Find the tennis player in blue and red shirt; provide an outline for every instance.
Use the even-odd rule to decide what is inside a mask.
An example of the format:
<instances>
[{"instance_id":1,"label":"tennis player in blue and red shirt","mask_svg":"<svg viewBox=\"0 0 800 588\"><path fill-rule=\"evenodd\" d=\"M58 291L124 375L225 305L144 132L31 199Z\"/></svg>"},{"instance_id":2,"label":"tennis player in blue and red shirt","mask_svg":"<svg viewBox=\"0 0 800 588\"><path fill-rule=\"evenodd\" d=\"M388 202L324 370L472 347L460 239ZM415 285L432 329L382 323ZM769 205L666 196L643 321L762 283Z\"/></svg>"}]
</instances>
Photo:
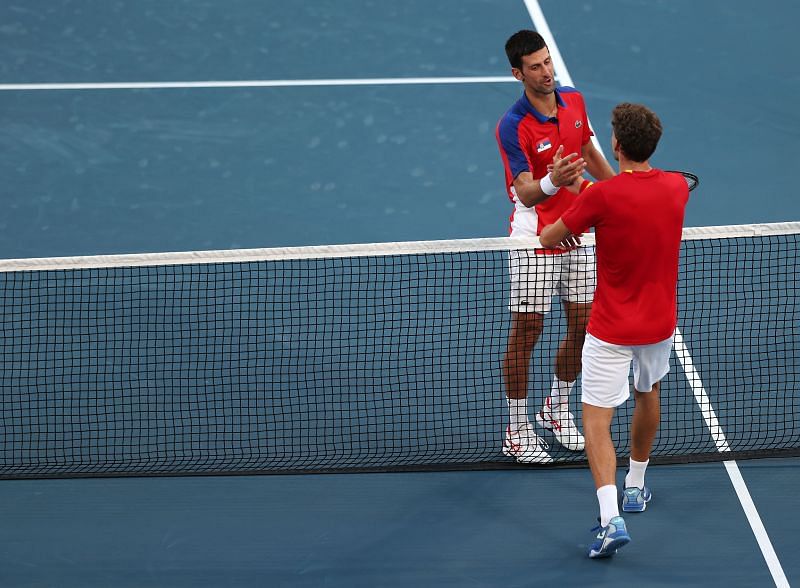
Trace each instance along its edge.
<instances>
[{"instance_id":1,"label":"tennis player in blue and red shirt","mask_svg":"<svg viewBox=\"0 0 800 588\"><path fill-rule=\"evenodd\" d=\"M575 197L566 187L578 179L586 169L596 179L610 179L615 173L591 141L592 135L582 95L573 88L556 86L553 63L544 39L535 31L523 30L510 36L505 47L513 74L524 86L524 94L502 117L497 126L496 135L505 170L506 189L514 208L510 221L510 237L536 237L568 209ZM567 321L567 330L556 355L552 388L536 418L566 449L583 451L584 440L569 410L570 391L581 368L580 358L595 285L594 251L583 248L565 252L561 250L513 251L510 256L512 322L503 367L503 373L510 416L503 447L504 453L526 463L546 463L552 460L545 443L535 432L528 416L528 375L532 351L543 330L544 317L550 310L552 297L557 295L561 298Z\"/></svg>"}]
</instances>

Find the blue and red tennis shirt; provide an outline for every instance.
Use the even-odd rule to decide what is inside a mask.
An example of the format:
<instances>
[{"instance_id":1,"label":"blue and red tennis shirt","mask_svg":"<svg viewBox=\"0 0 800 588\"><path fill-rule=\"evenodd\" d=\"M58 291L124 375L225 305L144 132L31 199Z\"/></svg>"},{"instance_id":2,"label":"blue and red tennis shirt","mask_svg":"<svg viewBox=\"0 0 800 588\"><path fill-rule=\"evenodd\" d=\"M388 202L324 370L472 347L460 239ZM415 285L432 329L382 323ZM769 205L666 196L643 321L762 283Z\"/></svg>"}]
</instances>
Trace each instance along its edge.
<instances>
[{"instance_id":1,"label":"blue and red tennis shirt","mask_svg":"<svg viewBox=\"0 0 800 588\"><path fill-rule=\"evenodd\" d=\"M554 223L570 206L577 196L564 188L543 202L528 209L517 197L513 184L514 179L522 172L531 172L534 179L542 179L547 173L547 167L559 145L565 145L563 154L576 153L580 158L582 147L594 136L589 126L583 96L572 87L560 87L555 91L557 103L557 117L547 117L534 108L525 94L503 115L496 128L496 137L505 168L505 179L508 195L514 206L510 219L510 237L538 236L545 226Z\"/></svg>"}]
</instances>

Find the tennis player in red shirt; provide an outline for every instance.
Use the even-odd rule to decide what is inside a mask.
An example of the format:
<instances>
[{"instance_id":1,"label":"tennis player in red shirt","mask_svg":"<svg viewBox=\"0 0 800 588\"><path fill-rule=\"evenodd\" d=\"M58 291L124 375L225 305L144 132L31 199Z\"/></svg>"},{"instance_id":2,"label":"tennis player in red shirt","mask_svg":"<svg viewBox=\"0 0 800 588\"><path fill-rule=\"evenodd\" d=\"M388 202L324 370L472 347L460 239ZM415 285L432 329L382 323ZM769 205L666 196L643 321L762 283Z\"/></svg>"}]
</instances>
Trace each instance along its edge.
<instances>
[{"instance_id":1,"label":"tennis player in red shirt","mask_svg":"<svg viewBox=\"0 0 800 588\"><path fill-rule=\"evenodd\" d=\"M660 417L659 382L667 374L677 319L677 287L680 245L688 188L683 176L653 168L648 162L663 132L657 115L644 106L626 103L617 106L612 113L612 148L621 173L611 179L586 187L570 208L553 224L545 228L540 237L543 246L570 249L577 245L579 235L593 226L596 230L597 283L592 312L582 353L582 399L585 448L596 487L600 510L600 524L588 553L591 558L611 556L630 540L624 520L619 514L617 486L615 482L616 455L610 432L610 425L615 408L630 398L628 376L633 364L635 405L631 429L631 459L623 491L622 512L642 512L652 495L643 480Z\"/></svg>"}]
</instances>

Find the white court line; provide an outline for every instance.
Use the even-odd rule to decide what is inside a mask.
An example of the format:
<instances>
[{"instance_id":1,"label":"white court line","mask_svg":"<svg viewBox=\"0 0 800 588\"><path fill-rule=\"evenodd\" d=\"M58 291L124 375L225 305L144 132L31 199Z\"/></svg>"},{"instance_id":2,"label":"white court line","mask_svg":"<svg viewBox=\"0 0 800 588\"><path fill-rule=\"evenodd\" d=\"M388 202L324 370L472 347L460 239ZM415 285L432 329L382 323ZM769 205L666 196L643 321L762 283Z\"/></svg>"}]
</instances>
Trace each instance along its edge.
<instances>
[{"instance_id":1,"label":"white court line","mask_svg":"<svg viewBox=\"0 0 800 588\"><path fill-rule=\"evenodd\" d=\"M777 587L783 588L789 585L779 560L738 467L735 461L725 461L724 464L759 546ZM692 360L679 329L675 330L675 350L702 414L719 452L731 451L698 373L694 367ZM539 4L538 0L524 0L527 8L537 30L541 34L548 46L559 80L570 86L574 85ZM594 145L603 153L596 140Z\"/></svg>"},{"instance_id":2,"label":"white court line","mask_svg":"<svg viewBox=\"0 0 800 588\"><path fill-rule=\"evenodd\" d=\"M719 423L716 414L698 373L695 368L690 354L686 346L680 330L676 327L674 339L674 351L681 364L687 380L694 394L697 403L711 435L719 452L730 452L730 447Z\"/></svg>"},{"instance_id":3,"label":"white court line","mask_svg":"<svg viewBox=\"0 0 800 588\"><path fill-rule=\"evenodd\" d=\"M776 553L736 462L737 461L723 461L727 472L766 562L777 587L782 588L789 586L788 582ZM690 355L679 329L676 328L674 343L675 352L682 366L688 382L692 389L696 400L708 428L719 452L724 453L730 451L730 447L717 419L715 412L699 375L694 366Z\"/></svg>"},{"instance_id":4,"label":"white court line","mask_svg":"<svg viewBox=\"0 0 800 588\"><path fill-rule=\"evenodd\" d=\"M0 84L0 91L84 90L156 89L221 88L305 87L357 86L378 85L415 85L456 84L517 83L516 79L511 76L474 76L472 77L426 77L345 79L267 80L194 81L137 82L81 83L46 83Z\"/></svg>"},{"instance_id":5,"label":"white court line","mask_svg":"<svg viewBox=\"0 0 800 588\"><path fill-rule=\"evenodd\" d=\"M537 0L525 0L525 4L534 24L536 31L540 33L544 39L548 47L553 63L558 80L564 85L574 87L573 81L564 61L554 37L550 29L546 19ZM603 151L595 133L591 138L596 149L602 153ZM587 115L590 128L594 132L591 122Z\"/></svg>"},{"instance_id":6,"label":"white court line","mask_svg":"<svg viewBox=\"0 0 800 588\"><path fill-rule=\"evenodd\" d=\"M725 467L742 507L775 583L778 588L788 588L789 584L776 553L736 462L730 459L724 462ZM684 370L687 380L693 391L696 400L708 428L720 453L729 452L730 447L724 434L719 424L715 413L699 375L694 366L690 355L679 329L676 328L674 343L675 352Z\"/></svg>"},{"instance_id":7,"label":"white court line","mask_svg":"<svg viewBox=\"0 0 800 588\"><path fill-rule=\"evenodd\" d=\"M763 524L743 478L735 461L725 461L724 464L758 543L777 588L789 588L790 585L785 575L780 562L773 548L771 541Z\"/></svg>"},{"instance_id":8,"label":"white court line","mask_svg":"<svg viewBox=\"0 0 800 588\"><path fill-rule=\"evenodd\" d=\"M574 84L552 33L545 17L537 0L525 0L525 4L534 24L536 30L544 39L549 49L555 70L560 81L569 86L574 86Z\"/></svg>"}]
</instances>

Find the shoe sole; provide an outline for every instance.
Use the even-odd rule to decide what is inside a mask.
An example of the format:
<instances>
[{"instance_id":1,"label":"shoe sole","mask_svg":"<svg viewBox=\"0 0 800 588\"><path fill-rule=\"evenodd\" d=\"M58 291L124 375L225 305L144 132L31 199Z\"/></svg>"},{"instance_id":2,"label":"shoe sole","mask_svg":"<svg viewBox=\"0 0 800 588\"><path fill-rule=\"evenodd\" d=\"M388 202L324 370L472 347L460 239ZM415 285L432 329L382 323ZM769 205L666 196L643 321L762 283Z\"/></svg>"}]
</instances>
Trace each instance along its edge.
<instances>
[{"instance_id":1,"label":"shoe sole","mask_svg":"<svg viewBox=\"0 0 800 588\"><path fill-rule=\"evenodd\" d=\"M606 558L612 556L622 547L628 544L631 540L629 536L625 536L614 539L610 542L602 552L594 552L592 549L589 553L589 558L594 559Z\"/></svg>"},{"instance_id":2,"label":"shoe sole","mask_svg":"<svg viewBox=\"0 0 800 588\"><path fill-rule=\"evenodd\" d=\"M628 513L644 512L646 510L647 502L640 504L631 504L633 505L622 503L622 511Z\"/></svg>"},{"instance_id":3,"label":"shoe sole","mask_svg":"<svg viewBox=\"0 0 800 588\"><path fill-rule=\"evenodd\" d=\"M562 442L558 435L554 430L554 428L549 421L545 419L541 416L541 412L536 414L536 421L545 429L553 433L560 445L561 445L566 449L572 451L578 452L584 450L585 444L575 445L568 443Z\"/></svg>"},{"instance_id":4,"label":"shoe sole","mask_svg":"<svg viewBox=\"0 0 800 588\"><path fill-rule=\"evenodd\" d=\"M518 463L546 464L550 464L554 462L553 458L549 456L546 458L537 458L528 460L514 454L510 448L504 445L502 449L502 452L505 456L514 458Z\"/></svg>"}]
</instances>

